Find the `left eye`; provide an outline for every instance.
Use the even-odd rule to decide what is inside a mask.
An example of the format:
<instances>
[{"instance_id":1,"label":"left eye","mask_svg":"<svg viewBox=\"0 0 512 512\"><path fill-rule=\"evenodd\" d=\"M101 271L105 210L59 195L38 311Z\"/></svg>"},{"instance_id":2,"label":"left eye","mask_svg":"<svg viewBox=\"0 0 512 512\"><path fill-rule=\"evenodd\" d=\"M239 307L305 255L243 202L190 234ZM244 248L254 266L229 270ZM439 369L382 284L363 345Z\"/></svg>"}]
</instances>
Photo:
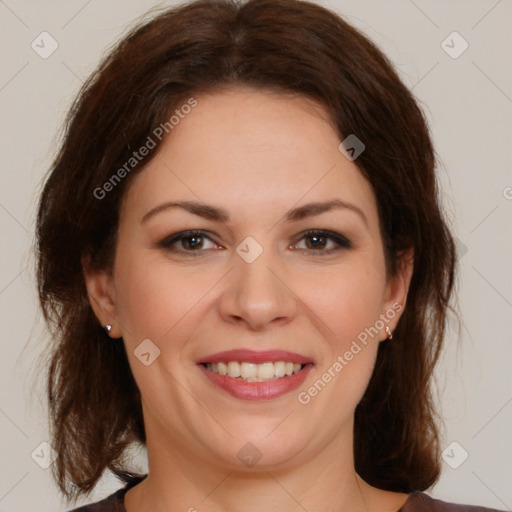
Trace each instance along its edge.
<instances>
[{"instance_id":1,"label":"left eye","mask_svg":"<svg viewBox=\"0 0 512 512\"><path fill-rule=\"evenodd\" d=\"M348 239L338 233L322 230L311 230L302 234L301 238L298 240L309 240L309 243L306 242L306 251L315 254L326 254L343 249L350 249L351 245ZM329 241L334 242L330 249L325 248Z\"/></svg>"},{"instance_id":2,"label":"left eye","mask_svg":"<svg viewBox=\"0 0 512 512\"><path fill-rule=\"evenodd\" d=\"M297 247L299 244L293 246L293 248L304 250L309 253L319 255L326 254L343 249L350 249L351 245L348 239L338 233L322 230L311 230L302 234L298 241L306 240L306 248ZM170 236L159 243L160 247L178 252L193 254L199 256L202 251L209 249L213 249L217 246L210 237L201 231L188 231L178 233ZM205 241L209 241L213 247L205 247ZM176 247L177 243L181 244L181 248ZM326 248L329 244L331 241L331 248Z\"/></svg>"}]
</instances>

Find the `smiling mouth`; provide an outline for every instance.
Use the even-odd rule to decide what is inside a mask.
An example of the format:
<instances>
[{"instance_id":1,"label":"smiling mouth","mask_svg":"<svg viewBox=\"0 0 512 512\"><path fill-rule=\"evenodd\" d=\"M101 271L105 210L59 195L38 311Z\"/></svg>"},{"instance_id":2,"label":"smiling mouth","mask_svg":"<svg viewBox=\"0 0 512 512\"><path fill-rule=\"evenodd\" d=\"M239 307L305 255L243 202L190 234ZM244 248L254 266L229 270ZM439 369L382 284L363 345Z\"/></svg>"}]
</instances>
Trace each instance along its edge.
<instances>
[{"instance_id":1,"label":"smiling mouth","mask_svg":"<svg viewBox=\"0 0 512 512\"><path fill-rule=\"evenodd\" d=\"M202 366L211 372L223 376L227 376L239 381L250 382L267 382L289 377L300 372L307 365L288 361L265 362L260 364L247 362L230 361L225 362L211 363L201 363Z\"/></svg>"}]
</instances>

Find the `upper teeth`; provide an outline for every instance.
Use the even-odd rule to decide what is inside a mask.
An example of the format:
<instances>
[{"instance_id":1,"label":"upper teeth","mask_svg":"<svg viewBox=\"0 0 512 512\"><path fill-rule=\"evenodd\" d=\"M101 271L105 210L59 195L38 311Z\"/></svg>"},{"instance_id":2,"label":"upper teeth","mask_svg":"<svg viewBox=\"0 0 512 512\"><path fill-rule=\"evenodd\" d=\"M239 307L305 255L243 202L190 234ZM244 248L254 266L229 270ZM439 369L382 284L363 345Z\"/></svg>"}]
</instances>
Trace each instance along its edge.
<instances>
[{"instance_id":1,"label":"upper teeth","mask_svg":"<svg viewBox=\"0 0 512 512\"><path fill-rule=\"evenodd\" d=\"M206 367L213 372L222 375L227 375L233 378L240 378L249 382L261 381L284 377L285 375L289 376L301 370L302 366L300 363L287 362L283 361L271 362L266 362L261 364L257 364L246 362L228 361L230 362L207 363Z\"/></svg>"}]
</instances>

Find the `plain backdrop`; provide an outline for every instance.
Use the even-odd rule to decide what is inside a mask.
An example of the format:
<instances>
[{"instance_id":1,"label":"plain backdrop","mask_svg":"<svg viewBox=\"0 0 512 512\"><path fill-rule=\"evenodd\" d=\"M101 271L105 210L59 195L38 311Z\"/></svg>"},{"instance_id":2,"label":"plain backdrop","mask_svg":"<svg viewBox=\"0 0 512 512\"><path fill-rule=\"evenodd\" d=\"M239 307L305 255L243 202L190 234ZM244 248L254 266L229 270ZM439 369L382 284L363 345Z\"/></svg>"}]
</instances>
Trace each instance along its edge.
<instances>
[{"instance_id":1,"label":"plain backdrop","mask_svg":"<svg viewBox=\"0 0 512 512\"><path fill-rule=\"evenodd\" d=\"M441 499L510 510L512 505L512 388L511 383L512 275L511 76L511 51L512 5L511 0L392 0L326 0L321 3L332 8L368 35L388 55L425 110L438 155L438 170L448 217L458 240L460 271L459 301L464 324L459 342L453 329L449 334L438 381L443 416L445 420L443 473L438 484L428 492ZM150 0L0 0L1 71L0 76L1 142L0 195L1 256L0 275L1 343L0 447L1 451L0 512L54 512L67 510L47 469L36 463L38 454L48 451L47 418L44 390L44 366L39 358L48 341L38 312L33 267L34 214L40 183L58 147L58 134L67 109L82 83L106 51L140 15L157 4ZM100 499L122 485L108 474L86 502ZM45 59L31 45L45 37L45 52L58 43L58 49Z\"/></svg>"}]
</instances>

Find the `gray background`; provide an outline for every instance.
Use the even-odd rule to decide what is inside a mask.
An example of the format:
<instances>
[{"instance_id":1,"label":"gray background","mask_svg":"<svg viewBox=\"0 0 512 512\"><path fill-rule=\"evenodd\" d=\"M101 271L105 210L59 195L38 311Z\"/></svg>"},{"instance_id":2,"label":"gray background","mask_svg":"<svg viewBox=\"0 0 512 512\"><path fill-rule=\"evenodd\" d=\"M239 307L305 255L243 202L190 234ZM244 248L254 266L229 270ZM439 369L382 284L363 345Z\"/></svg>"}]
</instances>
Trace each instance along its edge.
<instances>
[{"instance_id":1,"label":"gray background","mask_svg":"<svg viewBox=\"0 0 512 512\"><path fill-rule=\"evenodd\" d=\"M509 509L512 505L512 439L511 332L512 328L511 241L512 180L511 171L511 46L512 4L510 0L436 1L405 0L377 1L332 0L323 2L362 30L386 52L425 109L439 157L439 173L448 215L459 242L461 270L459 295L464 324L459 343L453 330L448 337L443 363L439 368L438 390L446 426L443 447L447 447L441 480L431 491L440 499ZM35 379L43 365L42 352L48 342L37 307L33 274L32 247L37 190L59 143L58 132L66 111L83 80L92 71L107 48L123 34L129 24L156 3L148 0L115 1L83 0L0 0L2 65L0 75L1 145L0 221L2 240L0 273L1 345L0 445L1 449L0 511L66 511L48 470L33 461L48 462L50 448L40 444L48 439L42 375ZM30 45L45 30L58 42L58 49L45 60ZM107 476L90 498L97 500L121 485ZM444 50L459 53L464 42L449 34L456 30L470 46L456 59ZM469 457L454 470L464 457L467 451Z\"/></svg>"}]
</instances>

